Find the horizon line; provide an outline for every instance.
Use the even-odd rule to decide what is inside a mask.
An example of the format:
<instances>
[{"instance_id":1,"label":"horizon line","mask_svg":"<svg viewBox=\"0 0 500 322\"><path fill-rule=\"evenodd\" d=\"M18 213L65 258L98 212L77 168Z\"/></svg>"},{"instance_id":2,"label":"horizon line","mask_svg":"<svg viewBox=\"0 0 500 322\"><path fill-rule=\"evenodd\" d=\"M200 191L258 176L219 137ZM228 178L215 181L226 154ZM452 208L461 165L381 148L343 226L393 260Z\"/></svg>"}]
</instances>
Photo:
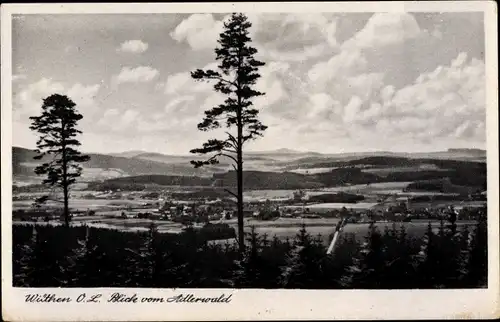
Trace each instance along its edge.
<instances>
[{"instance_id":1,"label":"horizon line","mask_svg":"<svg viewBox=\"0 0 500 322\"><path fill-rule=\"evenodd\" d=\"M351 154L374 153L408 154L431 153L448 152L451 150L474 150L478 151L487 152L487 150L485 149L471 147L463 148L458 148L450 147L445 150L441 149L437 150L415 151L410 152L408 151L375 150L373 151L366 150L364 151L342 152L328 152L306 151L287 148L279 148L272 150L254 150L244 151L243 153L247 152L254 153L264 154L269 153L275 153L280 151L287 150L291 152L291 154L309 154L332 155ZM156 152L143 150L127 150L125 151L104 153L106 152L85 151L81 151L84 153L89 154L94 154L109 155L116 156L117 154L121 154L129 152L139 152L142 154L158 154L168 156L175 156L182 157L195 156L195 154L168 154L160 152ZM12 145L12 148L20 148L34 151L34 148L29 148L17 145Z\"/></svg>"}]
</instances>

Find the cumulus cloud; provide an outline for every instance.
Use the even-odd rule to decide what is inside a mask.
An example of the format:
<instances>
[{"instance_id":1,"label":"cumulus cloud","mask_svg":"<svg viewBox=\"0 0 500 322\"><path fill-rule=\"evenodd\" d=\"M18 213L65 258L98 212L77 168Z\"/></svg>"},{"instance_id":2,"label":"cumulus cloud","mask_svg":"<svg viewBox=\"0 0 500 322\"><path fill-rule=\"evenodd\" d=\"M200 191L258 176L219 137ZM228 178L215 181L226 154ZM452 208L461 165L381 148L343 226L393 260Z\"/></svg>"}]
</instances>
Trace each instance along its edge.
<instances>
[{"instance_id":1,"label":"cumulus cloud","mask_svg":"<svg viewBox=\"0 0 500 322\"><path fill-rule=\"evenodd\" d=\"M92 129L92 118L100 110L95 100L95 97L100 89L100 84L86 85L78 83L68 86L62 83L49 78L42 78L39 81L25 85L21 85L13 91L13 126L16 132L13 138L13 144L23 146L34 146L38 136L29 130L30 122L29 117L41 114L41 107L43 103L43 99L53 94L57 94L66 95L75 102L77 110L84 115L84 119L79 123L79 127L88 130Z\"/></svg>"},{"instance_id":2,"label":"cumulus cloud","mask_svg":"<svg viewBox=\"0 0 500 322\"><path fill-rule=\"evenodd\" d=\"M336 35L337 20L333 14L324 13L284 14L277 14L267 13L265 14L250 14L249 17L253 24L251 32L254 41L260 51L260 55L276 60L287 61L303 61L311 58L320 57L333 48L338 46Z\"/></svg>"},{"instance_id":3,"label":"cumulus cloud","mask_svg":"<svg viewBox=\"0 0 500 322\"><path fill-rule=\"evenodd\" d=\"M113 108L106 110L95 124L91 130L93 132L98 132L105 131L109 133L121 134L127 137L134 134L137 127L141 122L143 117L140 110L130 107L123 110L115 108Z\"/></svg>"},{"instance_id":4,"label":"cumulus cloud","mask_svg":"<svg viewBox=\"0 0 500 322\"><path fill-rule=\"evenodd\" d=\"M148 48L148 44L140 40L129 40L122 43L119 48L118 51L132 53L144 53Z\"/></svg>"},{"instance_id":5,"label":"cumulus cloud","mask_svg":"<svg viewBox=\"0 0 500 322\"><path fill-rule=\"evenodd\" d=\"M259 14L249 13L248 17L252 24L250 31L254 46L258 48L260 56L264 56L271 59L285 61L302 61L309 58L319 57L327 52L329 48L334 48L338 46L336 38L336 20L333 14L307 13L299 15L293 14L275 14L271 13ZM175 40L179 42L186 42L194 50L212 49L216 47L219 35L223 30L223 22L229 18L228 14L221 20L215 20L212 14L192 14L181 22L170 35Z\"/></svg>"},{"instance_id":6,"label":"cumulus cloud","mask_svg":"<svg viewBox=\"0 0 500 322\"><path fill-rule=\"evenodd\" d=\"M358 49L371 48L389 45L399 44L408 39L411 39L417 37L423 32L420 28L414 16L407 13L376 13L369 19L364 28L342 44L342 49Z\"/></svg>"},{"instance_id":7,"label":"cumulus cloud","mask_svg":"<svg viewBox=\"0 0 500 322\"><path fill-rule=\"evenodd\" d=\"M308 113L301 113L299 108L293 108L293 115L298 119L287 123L289 137L295 131L302 131L305 136L323 138L324 142L329 142L340 135L343 139L360 145L360 149L369 148L370 141L380 147L382 139L389 149L406 149L402 142L417 148L434 143L444 147L449 146L457 142L468 142L474 144L484 142L485 132L485 85L484 62L475 58L469 59L466 53L462 52L449 62L419 76L411 84L398 88L386 82L384 73L367 72L369 63L360 51L354 51L357 55L348 56L346 50L326 61L316 64L306 74L301 85L305 87L309 97L294 96L294 100L301 100L294 106L306 106ZM279 109L271 107L267 111L286 114L286 107Z\"/></svg>"},{"instance_id":8,"label":"cumulus cloud","mask_svg":"<svg viewBox=\"0 0 500 322\"><path fill-rule=\"evenodd\" d=\"M192 14L178 25L170 35L173 39L179 42L187 42L193 50L212 49L216 46L218 37L223 29L223 22L215 20L211 13L207 13L205 14Z\"/></svg>"},{"instance_id":9,"label":"cumulus cloud","mask_svg":"<svg viewBox=\"0 0 500 322\"><path fill-rule=\"evenodd\" d=\"M485 102L485 85L484 62L474 59L467 59L466 53L461 53L447 66L439 66L433 71L425 73L418 77L414 83L404 87L397 91L390 100L386 102L384 112L376 117L393 120L392 133L416 137L421 139L442 138L449 138L453 137L475 142L481 142L484 138L484 124L486 115Z\"/></svg>"},{"instance_id":10,"label":"cumulus cloud","mask_svg":"<svg viewBox=\"0 0 500 322\"><path fill-rule=\"evenodd\" d=\"M189 72L183 72L170 75L168 77L164 87L164 90L166 94L184 93L189 92L209 92L212 88L211 83L202 81L196 81L191 77Z\"/></svg>"},{"instance_id":11,"label":"cumulus cloud","mask_svg":"<svg viewBox=\"0 0 500 322\"><path fill-rule=\"evenodd\" d=\"M402 13L377 13L372 16L360 30L339 45L337 38L337 17L324 15L263 14L251 16L253 27L252 36L261 56L267 63L260 71L262 77L257 84L257 90L266 92L266 96L255 99L255 106L261 110L260 119L270 127L265 137L254 144L281 144L276 141L282 135L290 141L312 145L312 139L340 146L347 141L359 145L360 150L369 149L371 144L386 145L388 149L404 149L413 146L417 148L439 141L445 146L454 140L481 142L484 138L485 103L484 98L484 63L480 60L469 58L464 51L451 60L424 73L415 68L416 76L410 84L394 82L394 70L390 78L382 66L394 64L392 53L397 46L403 46L410 40L425 43L428 37L439 37L438 30L428 31L420 27L412 14ZM212 104L221 99L206 93L211 92L211 84L197 91L190 82L189 75L181 73L170 77L165 86L166 95L186 95L185 88L189 86L194 98L188 104L184 101L178 104L194 113L212 106L204 103L212 99ZM198 19L213 27L215 22L212 16L186 19L192 22ZM181 28L185 34L184 41L201 30L188 32L187 23ZM401 145L401 139L408 143Z\"/></svg>"},{"instance_id":12,"label":"cumulus cloud","mask_svg":"<svg viewBox=\"0 0 500 322\"><path fill-rule=\"evenodd\" d=\"M287 90L285 87L285 80L290 74L290 64L283 62L271 62L261 68L260 72L261 76L256 85L256 90L265 93L265 96L259 97L256 98L256 104L260 107L269 106L278 103L283 97L287 95Z\"/></svg>"},{"instance_id":13,"label":"cumulus cloud","mask_svg":"<svg viewBox=\"0 0 500 322\"><path fill-rule=\"evenodd\" d=\"M149 66L140 66L135 68L129 67L123 67L119 74L115 78L116 84L125 83L144 83L149 82L153 80L158 77L159 71Z\"/></svg>"},{"instance_id":14,"label":"cumulus cloud","mask_svg":"<svg viewBox=\"0 0 500 322\"><path fill-rule=\"evenodd\" d=\"M95 106L95 96L100 88L100 84L88 85L77 83L69 87L61 83L53 81L52 79L43 78L37 82L28 85L20 91L14 96L14 109L20 113L35 112L40 111L43 99L53 94L59 94L66 95L75 102L78 108Z\"/></svg>"},{"instance_id":15,"label":"cumulus cloud","mask_svg":"<svg viewBox=\"0 0 500 322\"><path fill-rule=\"evenodd\" d=\"M308 106L307 119L316 120L320 120L322 119L326 120L330 120L339 115L339 109L340 105L338 101L334 100L332 96L326 93L318 93L311 95Z\"/></svg>"},{"instance_id":16,"label":"cumulus cloud","mask_svg":"<svg viewBox=\"0 0 500 322\"><path fill-rule=\"evenodd\" d=\"M55 81L49 78L43 78L38 81L27 85L17 90L19 91L14 91L13 104L13 115L15 120L29 122L28 118L31 116L36 115L41 112L41 107L43 103L43 99L52 94L59 93L63 93L65 88L63 84Z\"/></svg>"},{"instance_id":17,"label":"cumulus cloud","mask_svg":"<svg viewBox=\"0 0 500 322\"><path fill-rule=\"evenodd\" d=\"M254 24L253 40L267 64L260 70L261 77L257 84L257 89L267 94L254 100L255 105L261 112L260 117L263 123L270 126L264 138L257 140L252 146L264 148L268 144L298 148L324 150L326 146L340 151L346 141L356 146L351 149L367 150L372 146L401 149L409 147L460 141L479 142L484 139L485 100L484 95L484 63L461 52L452 60L418 76L409 85L392 83L384 71L376 70L368 49L381 51L381 57L386 47L403 44L408 40L430 35L419 27L411 14L374 14L362 29L339 46L336 36L337 21L335 16L313 15L260 15L251 20ZM224 98L213 91L213 82L195 82L186 71L170 75L163 81L155 84L155 89L163 91L164 103L155 113L144 113L133 108L109 110L103 117L103 122L109 124L110 130L146 135L158 133L171 139L198 141L203 138L216 137L216 133L202 133L196 130L196 124L202 120L204 111L222 102ZM175 40L187 43L193 50L213 49L222 24L209 14L190 15L170 34ZM117 82L147 82L157 78L158 72L150 67L126 68L116 78ZM202 69L215 69L217 64L212 63ZM86 98L91 96L92 88L87 88ZM387 55L386 60L390 63L391 56Z\"/></svg>"},{"instance_id":18,"label":"cumulus cloud","mask_svg":"<svg viewBox=\"0 0 500 322\"><path fill-rule=\"evenodd\" d=\"M155 87L156 90L163 90L165 103L162 110L152 115L142 114L138 116L134 125L137 132L144 134L159 132L170 137L177 137L184 138L198 135L196 126L202 119L204 111L215 106L223 102L224 98L219 94L213 92L213 82L196 81L191 78L189 71L169 75L165 82L158 83ZM211 63L202 68L205 69L215 69L217 64Z\"/></svg>"},{"instance_id":19,"label":"cumulus cloud","mask_svg":"<svg viewBox=\"0 0 500 322\"><path fill-rule=\"evenodd\" d=\"M343 51L338 54L333 56L329 60L316 63L308 72L309 81L316 87L318 91L324 91L323 85L328 85L329 83L342 81L346 77L352 76L362 72L365 70L368 63L366 57L359 51Z\"/></svg>"}]
</instances>

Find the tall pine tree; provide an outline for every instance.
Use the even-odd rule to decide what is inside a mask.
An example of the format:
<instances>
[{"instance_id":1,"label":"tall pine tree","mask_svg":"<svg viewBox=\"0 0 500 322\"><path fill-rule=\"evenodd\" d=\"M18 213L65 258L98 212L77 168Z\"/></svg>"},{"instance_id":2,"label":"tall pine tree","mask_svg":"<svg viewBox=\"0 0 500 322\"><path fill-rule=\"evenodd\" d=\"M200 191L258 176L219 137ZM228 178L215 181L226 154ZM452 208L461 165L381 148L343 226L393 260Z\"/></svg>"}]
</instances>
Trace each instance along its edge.
<instances>
[{"instance_id":1,"label":"tall pine tree","mask_svg":"<svg viewBox=\"0 0 500 322\"><path fill-rule=\"evenodd\" d=\"M42 183L62 188L63 192L63 196L64 210L63 215L66 226L69 226L70 217L68 201L70 188L81 174L82 169L79 163L89 161L89 157L81 154L76 148L81 144L75 137L82 132L76 129L77 122L84 117L76 111L76 105L71 99L66 96L58 94L53 94L43 100L42 111L40 116L29 117L32 121L30 129L39 133L40 137L37 143L37 151L38 155L33 158L40 160L47 154L49 160L36 168L34 172L38 175L47 175ZM38 200L41 202L48 200L48 196L44 196Z\"/></svg>"},{"instance_id":2,"label":"tall pine tree","mask_svg":"<svg viewBox=\"0 0 500 322\"><path fill-rule=\"evenodd\" d=\"M479 216L477 225L471 234L470 248L470 252L468 260L468 270L466 280L467 286L472 287L487 287L488 281L488 237L486 212Z\"/></svg>"},{"instance_id":3,"label":"tall pine tree","mask_svg":"<svg viewBox=\"0 0 500 322\"><path fill-rule=\"evenodd\" d=\"M361 246L358 256L355 257L352 265L348 268L346 276L343 277L343 284L353 287L357 287L367 289L374 289L381 288L383 281L380 279L385 269L383 237L376 227L374 222L371 222L369 226L367 235L364 237L365 241Z\"/></svg>"},{"instance_id":4,"label":"tall pine tree","mask_svg":"<svg viewBox=\"0 0 500 322\"><path fill-rule=\"evenodd\" d=\"M241 255L244 250L243 205L243 145L247 142L261 136L267 127L261 123L257 117L259 111L253 107L252 99L265 94L254 89L256 82L260 77L258 70L264 63L255 59L256 49L250 46L249 29L252 25L244 14L238 13L233 13L228 21L224 23L224 31L220 34L219 45L215 50L216 58L219 62L218 71L198 69L190 74L196 80L215 80L214 90L227 97L223 103L205 112L205 116L202 122L198 124L198 130L207 131L224 127L228 128L225 139L210 139L200 148L191 150L191 153L202 154L213 154L207 160L190 162L196 167L219 163L218 158L222 156L229 158L234 162L233 166L236 171L237 179L237 193L230 192L237 200L238 228L238 238ZM230 132L231 128L236 128L236 134Z\"/></svg>"},{"instance_id":5,"label":"tall pine tree","mask_svg":"<svg viewBox=\"0 0 500 322\"><path fill-rule=\"evenodd\" d=\"M259 284L259 281L262 273L261 270L263 264L264 264L261 258L261 247L262 239L257 233L253 225L247 239L250 246L246 248L241 260L236 261L236 268L234 274L234 281L238 287L254 287Z\"/></svg>"}]
</instances>

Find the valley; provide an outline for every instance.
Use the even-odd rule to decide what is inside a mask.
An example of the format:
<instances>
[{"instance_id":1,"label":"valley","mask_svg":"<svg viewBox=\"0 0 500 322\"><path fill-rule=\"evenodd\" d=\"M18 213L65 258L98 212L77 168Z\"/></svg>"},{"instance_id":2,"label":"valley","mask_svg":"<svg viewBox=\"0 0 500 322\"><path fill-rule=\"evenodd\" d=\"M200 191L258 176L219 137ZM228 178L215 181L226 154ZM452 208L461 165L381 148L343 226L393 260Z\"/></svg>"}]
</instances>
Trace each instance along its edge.
<instances>
[{"instance_id":1,"label":"valley","mask_svg":"<svg viewBox=\"0 0 500 322\"><path fill-rule=\"evenodd\" d=\"M302 224L307 224L314 234L330 236L343 209L359 215L359 223L364 222L366 213L378 213L380 223L390 214L392 219L397 212L416 218L425 213L427 219L435 221L443 211L451 206L460 211L464 209L479 209L486 205L486 163L477 160L484 156L477 151L452 150L440 153L420 154L403 156L390 154L327 155L282 149L275 151L249 153L245 166L250 169L243 173L246 229L254 225L259 232L286 238L294 236ZM236 189L236 174L224 168L224 159L220 164L200 170L192 167L189 163L193 156L172 156L140 151L132 151L113 155L92 154L90 161L84 164L83 177L71 192L70 207L73 214L73 225L82 224L119 229L124 231L147 230L151 223L156 223L160 232L179 233L190 223L196 227L206 222L224 223L235 229L235 198L227 192ZM37 164L33 159L34 151L13 147L14 182L13 199L14 221L56 223L58 219L57 215L46 216L47 212L57 214L60 208L60 193L36 183L38 179L32 171ZM34 208L34 199L48 194L52 197L39 208ZM277 213L264 220L260 213ZM274 171L252 170L266 168ZM414 225L425 227L426 222ZM42 215L27 216L38 212Z\"/></svg>"}]
</instances>

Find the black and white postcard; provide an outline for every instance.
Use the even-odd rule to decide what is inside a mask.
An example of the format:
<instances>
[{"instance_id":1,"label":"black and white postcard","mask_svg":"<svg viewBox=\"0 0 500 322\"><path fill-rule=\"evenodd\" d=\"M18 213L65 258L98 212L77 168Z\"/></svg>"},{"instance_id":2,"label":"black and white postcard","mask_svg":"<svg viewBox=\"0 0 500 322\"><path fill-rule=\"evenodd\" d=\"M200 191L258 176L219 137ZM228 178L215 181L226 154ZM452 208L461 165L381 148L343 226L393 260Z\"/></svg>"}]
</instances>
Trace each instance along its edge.
<instances>
[{"instance_id":1,"label":"black and white postcard","mask_svg":"<svg viewBox=\"0 0 500 322\"><path fill-rule=\"evenodd\" d=\"M438 2L218 3L110 4L51 4L3 5L1 10L2 126L2 315L6 321L129 321L206 320L499 318L500 314L499 270L497 6L489 1Z\"/></svg>"}]
</instances>

